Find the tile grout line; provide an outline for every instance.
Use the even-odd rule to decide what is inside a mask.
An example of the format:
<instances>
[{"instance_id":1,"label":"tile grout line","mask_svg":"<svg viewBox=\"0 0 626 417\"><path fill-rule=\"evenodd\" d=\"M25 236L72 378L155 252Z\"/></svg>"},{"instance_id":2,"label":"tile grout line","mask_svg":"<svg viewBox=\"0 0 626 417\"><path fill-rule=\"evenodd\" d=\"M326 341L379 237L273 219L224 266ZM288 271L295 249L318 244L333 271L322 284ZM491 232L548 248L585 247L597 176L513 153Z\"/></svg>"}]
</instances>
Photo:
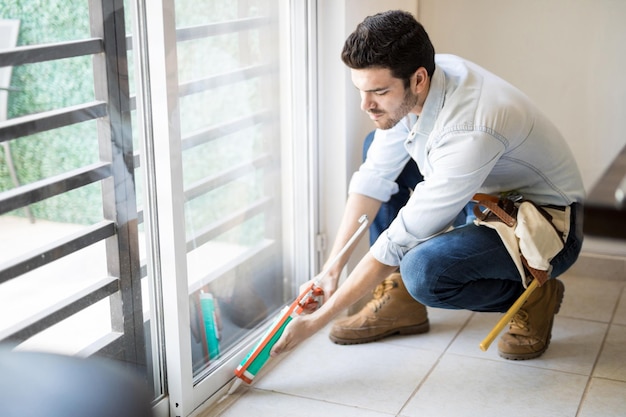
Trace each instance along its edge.
<instances>
[{"instance_id":1,"label":"tile grout line","mask_svg":"<svg viewBox=\"0 0 626 417\"><path fill-rule=\"evenodd\" d=\"M599 360L605 348L606 341L608 337L609 332L613 324L614 320L625 290L622 288L616 302L610 319L599 350L590 371L587 381L586 385L577 408L576 417L578 417L582 411L582 408L591 388L594 373Z\"/></svg>"},{"instance_id":2,"label":"tile grout line","mask_svg":"<svg viewBox=\"0 0 626 417\"><path fill-rule=\"evenodd\" d=\"M454 336L443 350L431 367L412 392L396 414L396 417L399 417L408 404L418 392L426 381L434 371L439 364L444 355L445 355L464 329L468 326L469 323L476 313L472 312L468 317L463 324L458 330Z\"/></svg>"},{"instance_id":3,"label":"tile grout line","mask_svg":"<svg viewBox=\"0 0 626 417\"><path fill-rule=\"evenodd\" d=\"M564 318L594 323L598 323L608 325L601 339L600 345L589 371L584 373L545 368L540 366L529 366L532 368L554 371L560 373L569 373L582 376L587 378L586 383L579 398L576 411L575 416L582 416L583 406L590 396L591 385L594 379L593 375L598 364L603 351L605 351L610 328L614 325L621 326L622 324L614 322L618 317L619 308L623 297L626 297L626 285L619 289L619 294L611 312L608 320L587 319L580 317L576 317L569 315L559 315ZM432 375L439 365L445 355L452 355L467 356L462 353L451 353L450 349L454 343L458 341L462 332L468 329L471 321L479 314L472 311L465 320L460 325L449 341L438 353L435 360L401 406L396 414L392 414L397 417L406 411L407 407L423 387L425 383ZM281 394L297 398L302 398L317 401L321 400L304 396L275 391L275 392ZM341 406L350 406L346 404L323 400L320 402ZM252 387L252 390L256 390L270 392L274 391L265 389ZM575 404L577 399L573 398ZM492 359L485 358L487 361ZM354 408L361 408L357 406ZM501 361L493 360L497 362Z\"/></svg>"}]
</instances>

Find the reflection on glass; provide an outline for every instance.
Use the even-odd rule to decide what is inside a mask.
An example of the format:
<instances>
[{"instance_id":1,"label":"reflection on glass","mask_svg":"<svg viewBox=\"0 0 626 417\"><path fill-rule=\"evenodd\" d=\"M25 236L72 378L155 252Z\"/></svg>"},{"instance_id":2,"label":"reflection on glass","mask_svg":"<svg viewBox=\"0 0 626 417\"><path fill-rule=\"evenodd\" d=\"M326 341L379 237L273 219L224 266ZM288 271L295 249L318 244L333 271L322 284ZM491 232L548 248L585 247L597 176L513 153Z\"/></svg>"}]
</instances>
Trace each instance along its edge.
<instances>
[{"instance_id":1,"label":"reflection on glass","mask_svg":"<svg viewBox=\"0 0 626 417\"><path fill-rule=\"evenodd\" d=\"M224 0L211 2L177 1L177 29L189 34L188 39L178 41L178 62L181 87L180 108L185 196L185 214L193 369L196 376L219 365L221 359L254 329L276 312L285 302L281 240L281 171L278 123L277 43L275 34L277 21L271 1L256 0L234 2ZM190 28L204 25L209 35L195 36Z\"/></svg>"},{"instance_id":2,"label":"reflection on glass","mask_svg":"<svg viewBox=\"0 0 626 417\"><path fill-rule=\"evenodd\" d=\"M55 311L55 306L76 294L85 293L91 287L107 277L105 242L100 242L61 259L23 274L16 278L0 284L0 339L29 324L46 313ZM24 217L5 215L0 218L0 264L4 264L33 250L81 231L85 227L82 225L46 220L39 217L32 223ZM30 340L22 337L8 340L13 344L19 344L25 340L23 348L72 354L88 349L89 345L109 332L111 327L111 316L108 310L97 309L85 314L79 313L72 323L76 326L70 331L77 333L68 338L68 328L52 327Z\"/></svg>"},{"instance_id":3,"label":"reflection on glass","mask_svg":"<svg viewBox=\"0 0 626 417\"><path fill-rule=\"evenodd\" d=\"M8 112L8 118L12 118L81 104L94 101L94 78L93 59L89 56L75 57L29 64L14 67L10 88ZM60 95L60 88L64 90Z\"/></svg>"},{"instance_id":4,"label":"reflection on glass","mask_svg":"<svg viewBox=\"0 0 626 417\"><path fill-rule=\"evenodd\" d=\"M23 137L7 142L4 157L10 152L15 176L15 181L12 177L7 164L0 164L0 191L9 190L21 185L26 185L95 163L100 161L98 140L97 121L87 121L76 124ZM57 197L53 200L38 203L36 216L61 221L83 223L102 219L101 200L101 192L100 187L87 186ZM59 209L64 206L64 210Z\"/></svg>"},{"instance_id":5,"label":"reflection on glass","mask_svg":"<svg viewBox=\"0 0 626 417\"><path fill-rule=\"evenodd\" d=\"M84 0L64 0L63 2L26 0L2 0L2 18L21 19L21 38L20 45L35 45L86 39L90 37L89 2Z\"/></svg>"},{"instance_id":6,"label":"reflection on glass","mask_svg":"<svg viewBox=\"0 0 626 417\"><path fill-rule=\"evenodd\" d=\"M0 341L21 349L49 351L81 356L97 355L115 359L145 374L148 385L164 373L152 367L152 358L159 354L160 342L152 342L150 314L153 298L145 296L149 276L140 281L140 255L145 253L145 242L139 229L135 182L133 177L135 132L132 128L126 75L135 71L127 65L124 27L130 29L131 9L115 6L116 17L125 16L126 23L101 14L99 2L80 0L45 2L37 0L2 0L2 18L19 22L19 32L13 45L0 45L0 52L27 46L18 54L4 54L15 63L9 68L3 60L0 75L0 131L2 139L0 159ZM108 38L105 50L95 53L89 48L67 48L66 41L87 41L97 34L110 31L121 36ZM152 384L155 399L163 393L161 382ZM2 77L7 68L11 69L10 77ZM80 56L64 58L68 52ZM101 103L94 112L93 101Z\"/></svg>"}]
</instances>

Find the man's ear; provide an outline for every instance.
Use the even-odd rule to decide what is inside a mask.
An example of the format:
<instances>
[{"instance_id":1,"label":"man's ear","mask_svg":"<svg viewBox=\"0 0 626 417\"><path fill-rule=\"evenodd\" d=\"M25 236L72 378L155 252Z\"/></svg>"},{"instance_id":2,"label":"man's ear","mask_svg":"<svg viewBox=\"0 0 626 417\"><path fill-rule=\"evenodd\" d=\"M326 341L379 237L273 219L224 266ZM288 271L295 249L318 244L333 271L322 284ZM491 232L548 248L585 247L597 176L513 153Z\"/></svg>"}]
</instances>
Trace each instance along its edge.
<instances>
[{"instance_id":1,"label":"man's ear","mask_svg":"<svg viewBox=\"0 0 626 417\"><path fill-rule=\"evenodd\" d=\"M427 70L423 67L419 67L414 73L411 77L411 88L414 94L417 94L422 92L428 88L428 75Z\"/></svg>"}]
</instances>

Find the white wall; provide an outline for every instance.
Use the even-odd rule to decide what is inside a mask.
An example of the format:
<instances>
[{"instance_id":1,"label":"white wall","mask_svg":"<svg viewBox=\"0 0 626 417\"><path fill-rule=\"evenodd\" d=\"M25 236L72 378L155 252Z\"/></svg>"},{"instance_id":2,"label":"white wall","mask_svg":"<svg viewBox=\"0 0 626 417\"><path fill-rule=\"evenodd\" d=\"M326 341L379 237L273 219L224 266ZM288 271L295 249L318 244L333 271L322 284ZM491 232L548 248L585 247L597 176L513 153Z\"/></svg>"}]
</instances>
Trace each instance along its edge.
<instances>
[{"instance_id":1,"label":"white wall","mask_svg":"<svg viewBox=\"0 0 626 417\"><path fill-rule=\"evenodd\" d=\"M584 178L585 186L588 192L626 142L626 84L625 80L626 52L626 2L621 0L536 0L514 1L490 0L421 0L418 18L426 28L437 52L457 54L474 61L508 80L528 94L548 115L557 125L566 138L575 155Z\"/></svg>"}]
</instances>

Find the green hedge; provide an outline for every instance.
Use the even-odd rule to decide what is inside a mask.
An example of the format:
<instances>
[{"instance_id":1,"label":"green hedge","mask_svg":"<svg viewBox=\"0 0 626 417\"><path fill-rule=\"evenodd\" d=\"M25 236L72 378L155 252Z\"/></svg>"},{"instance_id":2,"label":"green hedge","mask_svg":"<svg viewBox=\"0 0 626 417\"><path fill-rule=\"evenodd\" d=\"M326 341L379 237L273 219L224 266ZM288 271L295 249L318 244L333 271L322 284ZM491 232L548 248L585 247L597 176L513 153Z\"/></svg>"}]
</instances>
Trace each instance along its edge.
<instances>
[{"instance_id":1,"label":"green hedge","mask_svg":"<svg viewBox=\"0 0 626 417\"><path fill-rule=\"evenodd\" d=\"M11 86L20 91L9 92L7 117L12 118L87 102L94 100L92 57L81 57L41 63L24 65L13 68ZM89 122L22 138L9 142L19 181L24 184L46 178L98 161L98 146L95 122ZM82 0L2 0L1 19L20 19L18 45L31 45L90 38L88 1ZM99 186L88 186L63 195L46 200L31 206L31 210L36 218L75 223L91 223L102 218L101 193ZM2 152L0 156L0 192L14 188ZM15 215L24 215L24 210L16 210Z\"/></svg>"},{"instance_id":2,"label":"green hedge","mask_svg":"<svg viewBox=\"0 0 626 417\"><path fill-rule=\"evenodd\" d=\"M9 94L9 118L80 104L94 100L92 57L81 57L56 61L25 65L14 68L11 85L20 90ZM26 184L90 164L99 160L96 122L91 121L10 141L11 150L20 183ZM18 45L34 45L90 38L88 0L2 0L1 18L21 20ZM258 31L250 31L246 40L235 33L181 44L178 53L180 65L180 79L186 81L211 74L223 72L249 64L240 62L240 47L251 62L263 62ZM187 133L203 126L234 118L239 114L250 114L263 105L257 80L235 84L222 91L194 95L181 101L182 130ZM36 218L67 222L89 224L102 219L102 194L98 183L32 205L31 210ZM220 1L177 0L176 5L177 27L191 26L209 22L232 20L243 15L253 16L267 13L263 10L274 2L266 0ZM227 143L205 152L194 150L185 154L185 171L186 183L222 170L224 166L242 159L241 146ZM212 200L188 208L194 224L201 225L214 220L233 208L211 211L224 197L216 192ZM0 150L0 192L14 188L4 160L5 155ZM256 138L249 150L259 152L254 142L263 142L254 129L244 135ZM250 190L263 189L263 181L246 179ZM25 210L17 210L14 214L24 216ZM233 205L238 200L231 198Z\"/></svg>"}]
</instances>

